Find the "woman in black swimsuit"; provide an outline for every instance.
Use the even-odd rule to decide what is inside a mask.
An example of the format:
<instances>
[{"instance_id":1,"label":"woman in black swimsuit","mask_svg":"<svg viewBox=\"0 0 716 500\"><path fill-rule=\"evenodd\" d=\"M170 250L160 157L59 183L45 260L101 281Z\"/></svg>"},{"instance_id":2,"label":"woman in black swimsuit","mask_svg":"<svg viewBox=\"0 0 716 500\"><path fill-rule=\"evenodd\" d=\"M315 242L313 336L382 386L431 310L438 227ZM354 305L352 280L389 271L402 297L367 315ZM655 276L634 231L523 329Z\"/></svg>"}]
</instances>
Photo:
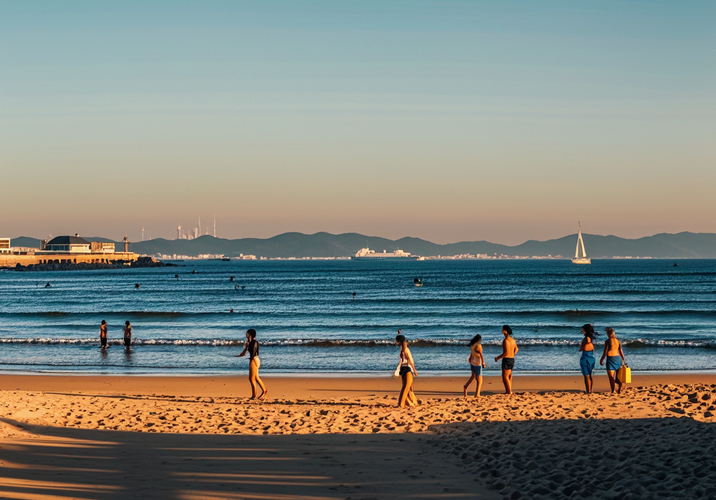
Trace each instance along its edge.
<instances>
[{"instance_id":1,"label":"woman in black swimsuit","mask_svg":"<svg viewBox=\"0 0 716 500\"><path fill-rule=\"evenodd\" d=\"M256 395L256 384L258 383L262 390L262 394L257 398L262 399L267 395L268 391L259 376L260 361L259 354L259 344L256 338L256 329L249 329L246 333L246 337L247 341L244 350L236 357L243 357L248 351L250 356L249 373L249 380L252 390L252 399L257 399Z\"/></svg>"},{"instance_id":2,"label":"woman in black swimsuit","mask_svg":"<svg viewBox=\"0 0 716 500\"><path fill-rule=\"evenodd\" d=\"M418 375L415 367L411 353L408 347L408 343L406 337L401 334L399 329L399 335L396 336L396 344L401 347L400 355L399 374L402 379L402 386L398 403L399 407L411 406L416 406L418 403L417 399L412 390L413 377Z\"/></svg>"}]
</instances>

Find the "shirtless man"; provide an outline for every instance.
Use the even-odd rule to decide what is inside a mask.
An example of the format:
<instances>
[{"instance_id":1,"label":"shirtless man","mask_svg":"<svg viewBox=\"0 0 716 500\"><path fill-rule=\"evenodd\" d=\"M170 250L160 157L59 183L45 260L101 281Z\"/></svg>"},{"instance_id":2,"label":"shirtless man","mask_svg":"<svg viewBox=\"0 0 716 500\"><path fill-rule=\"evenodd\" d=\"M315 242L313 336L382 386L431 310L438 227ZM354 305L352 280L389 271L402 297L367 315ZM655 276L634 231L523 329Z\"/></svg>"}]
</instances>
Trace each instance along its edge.
<instances>
[{"instance_id":1,"label":"shirtless man","mask_svg":"<svg viewBox=\"0 0 716 500\"><path fill-rule=\"evenodd\" d=\"M515 341L512 337L512 329L507 325L503 325L502 332L505 338L502 343L503 353L499 356L495 358L495 363L502 359L502 377L506 395L507 394L512 394L512 371L515 363L514 358L519 349L518 348Z\"/></svg>"}]
</instances>

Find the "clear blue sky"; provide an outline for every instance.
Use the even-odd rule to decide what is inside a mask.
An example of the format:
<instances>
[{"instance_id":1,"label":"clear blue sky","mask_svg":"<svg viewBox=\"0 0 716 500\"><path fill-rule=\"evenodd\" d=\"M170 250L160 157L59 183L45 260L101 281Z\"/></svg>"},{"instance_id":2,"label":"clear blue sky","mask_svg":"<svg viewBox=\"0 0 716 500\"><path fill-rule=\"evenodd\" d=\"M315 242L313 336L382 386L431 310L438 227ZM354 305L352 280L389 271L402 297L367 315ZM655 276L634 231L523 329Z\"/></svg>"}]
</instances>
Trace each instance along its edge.
<instances>
[{"instance_id":1,"label":"clear blue sky","mask_svg":"<svg viewBox=\"0 0 716 500\"><path fill-rule=\"evenodd\" d=\"M580 219L586 232L631 237L684 230L716 232L716 147L716 2L636 1L340 2L318 2L38 2L0 1L0 236L79 233L137 239L143 224L149 237L172 237L178 223L193 228L199 215L206 226L215 213L220 237L269 236L286 231L360 232L388 237L417 236L439 242L484 239L508 244L572 233Z\"/></svg>"}]
</instances>

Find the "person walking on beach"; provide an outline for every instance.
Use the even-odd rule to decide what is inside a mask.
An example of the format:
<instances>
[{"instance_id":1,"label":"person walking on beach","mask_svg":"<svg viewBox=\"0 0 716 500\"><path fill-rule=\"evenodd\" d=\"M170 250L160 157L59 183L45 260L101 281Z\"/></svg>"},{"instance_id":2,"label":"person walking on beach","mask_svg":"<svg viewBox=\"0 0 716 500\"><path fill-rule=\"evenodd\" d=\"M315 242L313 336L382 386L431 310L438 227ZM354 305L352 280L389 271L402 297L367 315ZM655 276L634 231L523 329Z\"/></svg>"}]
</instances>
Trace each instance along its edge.
<instances>
[{"instance_id":1,"label":"person walking on beach","mask_svg":"<svg viewBox=\"0 0 716 500\"><path fill-rule=\"evenodd\" d=\"M464 386L464 397L467 397L467 393L469 386L473 380L476 380L476 390L475 397L480 396L483 379L481 372L483 368L486 368L484 360L481 342L481 335L477 334L473 338L469 343L470 353L468 360L471 370L471 374L470 378Z\"/></svg>"},{"instance_id":2,"label":"person walking on beach","mask_svg":"<svg viewBox=\"0 0 716 500\"><path fill-rule=\"evenodd\" d=\"M414 363L408 344L406 337L398 329L398 334L395 339L396 345L400 345L399 366L399 374L402 379L402 385L398 401L398 407L415 406L419 403L412 389L414 377L418 375Z\"/></svg>"},{"instance_id":3,"label":"person walking on beach","mask_svg":"<svg viewBox=\"0 0 716 500\"><path fill-rule=\"evenodd\" d=\"M247 330L246 335L247 342L246 343L244 349L237 357L242 357L248 352L250 357L249 370L249 380L252 391L252 395L251 399L262 399L268 394L268 391L264 384L259 376L260 361L259 354L259 344L256 338L256 330L252 328ZM256 396L256 387L257 383L261 387L262 393L258 398Z\"/></svg>"},{"instance_id":4,"label":"person walking on beach","mask_svg":"<svg viewBox=\"0 0 716 500\"><path fill-rule=\"evenodd\" d=\"M502 378L506 394L512 394L512 372L514 368L515 361L514 357L519 350L514 339L512 330L508 325L504 325L502 329L502 334L504 335L504 339L502 343L503 353L495 358L495 363L502 359Z\"/></svg>"},{"instance_id":5,"label":"person walking on beach","mask_svg":"<svg viewBox=\"0 0 716 500\"><path fill-rule=\"evenodd\" d=\"M585 389L588 394L592 393L593 383L592 375L596 363L594 353L594 339L597 334L594 330L593 325L589 324L584 324L581 331L584 336L579 349L582 354L580 360L580 367L583 377L584 377Z\"/></svg>"},{"instance_id":6,"label":"person walking on beach","mask_svg":"<svg viewBox=\"0 0 716 500\"><path fill-rule=\"evenodd\" d=\"M603 354L600 360L600 365L604 365L605 357L607 362L606 367L611 390L612 393L620 394L622 387L622 383L617 377L617 372L621 366L625 363L625 359L621 344L616 337L614 329L610 327L605 330L608 337L605 343Z\"/></svg>"},{"instance_id":7,"label":"person walking on beach","mask_svg":"<svg viewBox=\"0 0 716 500\"><path fill-rule=\"evenodd\" d=\"M106 320L102 320L101 322L100 331L100 348L102 349L106 349L107 347L107 325Z\"/></svg>"},{"instance_id":8,"label":"person walking on beach","mask_svg":"<svg viewBox=\"0 0 716 500\"><path fill-rule=\"evenodd\" d=\"M131 344L132 328L132 327L129 321L125 321L124 334L124 342L125 348L129 349Z\"/></svg>"}]
</instances>

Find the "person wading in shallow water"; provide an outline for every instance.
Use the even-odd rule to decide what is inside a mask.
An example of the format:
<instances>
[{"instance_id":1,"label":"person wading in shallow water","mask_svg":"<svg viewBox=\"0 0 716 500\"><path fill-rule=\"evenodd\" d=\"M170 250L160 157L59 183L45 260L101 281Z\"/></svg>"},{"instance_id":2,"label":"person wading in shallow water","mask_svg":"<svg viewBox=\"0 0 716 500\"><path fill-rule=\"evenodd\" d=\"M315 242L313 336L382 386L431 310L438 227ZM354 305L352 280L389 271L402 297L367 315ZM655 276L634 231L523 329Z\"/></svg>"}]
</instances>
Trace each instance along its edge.
<instances>
[{"instance_id":1,"label":"person wading in shallow water","mask_svg":"<svg viewBox=\"0 0 716 500\"><path fill-rule=\"evenodd\" d=\"M124 334L124 344L127 349L130 348L131 343L132 331L132 327L129 321L125 321Z\"/></svg>"},{"instance_id":2,"label":"person wading in shallow water","mask_svg":"<svg viewBox=\"0 0 716 500\"><path fill-rule=\"evenodd\" d=\"M250 357L249 370L249 380L252 391L252 399L257 399L256 395L256 385L258 384L262 390L262 394L257 398L262 399L269 393L259 376L260 361L259 354L259 344L256 338L256 329L249 329L246 333L246 337L247 341L244 350L236 357L242 357L248 352Z\"/></svg>"},{"instance_id":3,"label":"person wading in shallow water","mask_svg":"<svg viewBox=\"0 0 716 500\"><path fill-rule=\"evenodd\" d=\"M107 348L107 325L106 320L102 320L100 328L100 348L103 349Z\"/></svg>"},{"instance_id":4,"label":"person wading in shallow water","mask_svg":"<svg viewBox=\"0 0 716 500\"><path fill-rule=\"evenodd\" d=\"M495 358L495 362L502 360L502 377L506 395L507 394L512 394L512 373L515 363L515 356L519 349L518 348L515 341L512 336L512 330L508 325L504 325L502 331L504 338L502 343L503 353L499 356Z\"/></svg>"}]
</instances>

